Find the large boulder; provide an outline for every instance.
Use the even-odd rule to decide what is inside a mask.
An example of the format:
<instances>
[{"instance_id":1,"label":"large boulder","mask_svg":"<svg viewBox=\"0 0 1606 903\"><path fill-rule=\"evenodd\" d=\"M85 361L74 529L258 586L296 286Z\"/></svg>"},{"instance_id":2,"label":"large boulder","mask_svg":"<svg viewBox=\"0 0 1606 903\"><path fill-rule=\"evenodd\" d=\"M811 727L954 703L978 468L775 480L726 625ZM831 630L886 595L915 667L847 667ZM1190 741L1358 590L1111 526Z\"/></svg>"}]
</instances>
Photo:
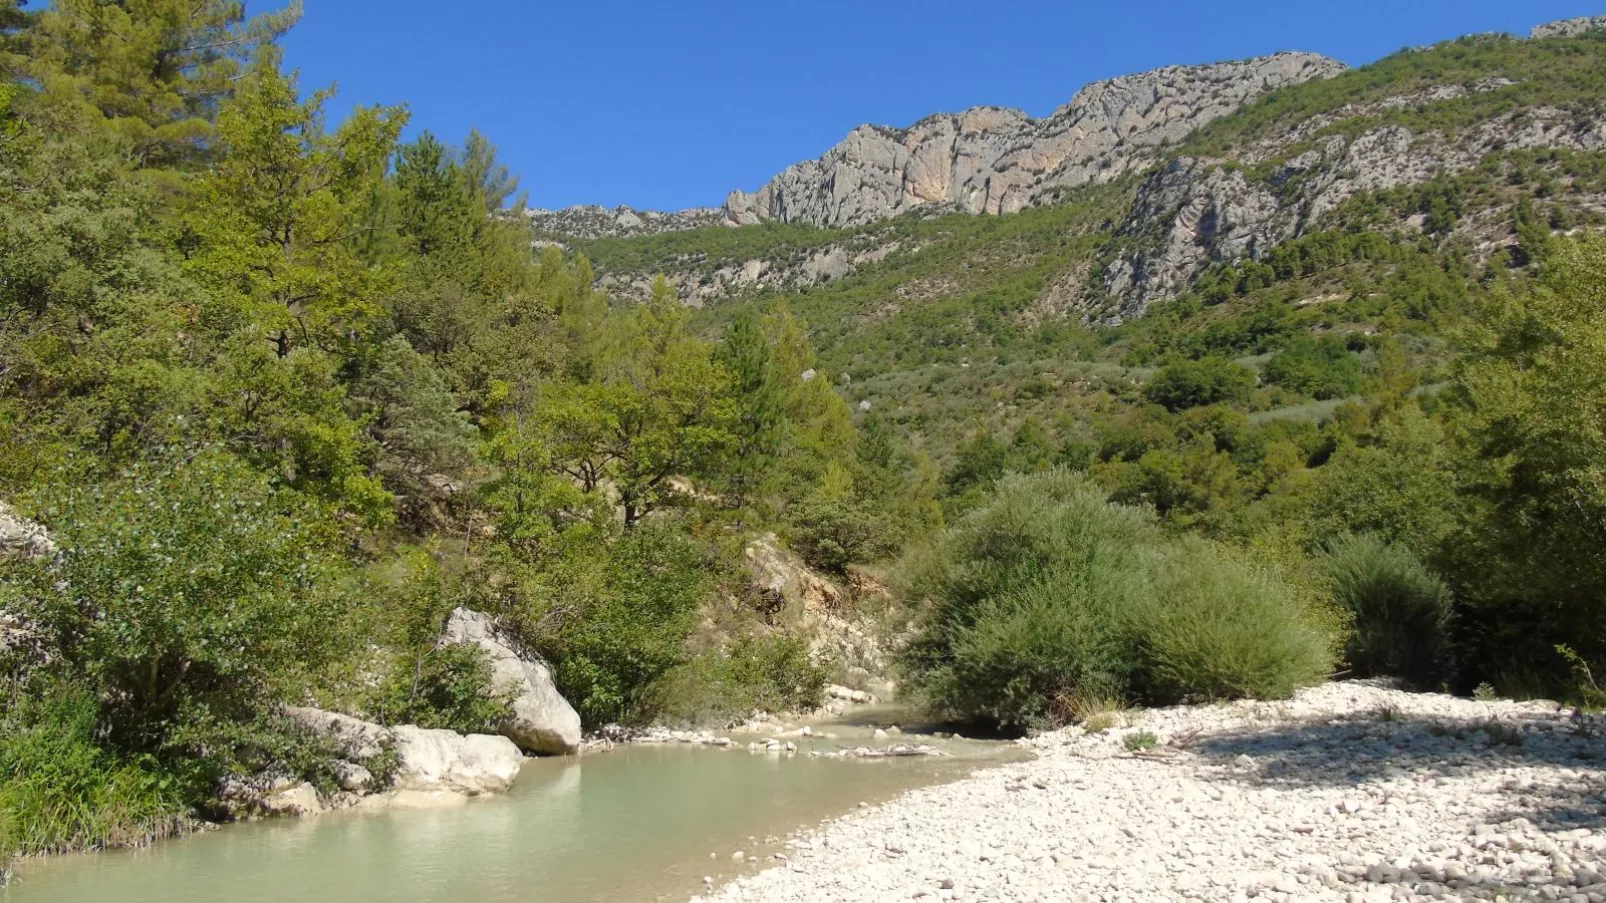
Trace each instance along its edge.
<instances>
[{"instance_id":1,"label":"large boulder","mask_svg":"<svg viewBox=\"0 0 1606 903\"><path fill-rule=\"evenodd\" d=\"M491 620L483 614L459 607L450 615L443 637L446 642L473 644L484 652L492 668L494 689L512 696L512 716L501 727L501 733L527 752L537 755L561 755L578 752L582 739L581 721L577 713L558 691L546 664L533 655L521 655L500 636Z\"/></svg>"},{"instance_id":2,"label":"large boulder","mask_svg":"<svg viewBox=\"0 0 1606 903\"><path fill-rule=\"evenodd\" d=\"M506 737L480 734L463 735L447 730L432 730L404 724L393 729L394 747L400 765L395 777L394 788L401 791L447 791L473 796L505 792L511 788L522 766L523 756L516 745Z\"/></svg>"},{"instance_id":3,"label":"large boulder","mask_svg":"<svg viewBox=\"0 0 1606 903\"><path fill-rule=\"evenodd\" d=\"M337 769L343 784L349 775L353 784L368 784L358 767L389 749L396 757L393 786L396 791L416 793L444 793L471 796L500 793L510 789L522 766L523 756L516 745L506 737L480 734L463 735L449 730L430 730L407 724L391 728L340 714L312 708L292 707L285 710L287 715L303 726L334 741L347 767Z\"/></svg>"}]
</instances>

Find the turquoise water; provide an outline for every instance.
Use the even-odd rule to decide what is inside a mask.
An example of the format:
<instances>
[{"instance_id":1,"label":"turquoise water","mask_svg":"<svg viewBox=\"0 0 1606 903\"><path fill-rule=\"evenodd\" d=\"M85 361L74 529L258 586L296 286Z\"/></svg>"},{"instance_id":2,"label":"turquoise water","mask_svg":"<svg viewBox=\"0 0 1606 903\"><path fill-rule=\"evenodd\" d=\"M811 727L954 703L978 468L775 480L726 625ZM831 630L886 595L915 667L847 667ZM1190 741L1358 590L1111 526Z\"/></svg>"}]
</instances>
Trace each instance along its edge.
<instances>
[{"instance_id":1,"label":"turquoise water","mask_svg":"<svg viewBox=\"0 0 1606 903\"><path fill-rule=\"evenodd\" d=\"M986 759L974 757L864 761L777 756L700 748L635 746L578 758L528 761L512 793L442 810L331 814L305 820L278 820L223 827L146 849L28 861L21 866L14 887L0 895L2 903L257 903L261 901L612 901L681 899L701 886L704 875L721 880L771 863L735 864L729 854L738 850L766 859L786 833L907 789L960 776Z\"/></svg>"}]
</instances>

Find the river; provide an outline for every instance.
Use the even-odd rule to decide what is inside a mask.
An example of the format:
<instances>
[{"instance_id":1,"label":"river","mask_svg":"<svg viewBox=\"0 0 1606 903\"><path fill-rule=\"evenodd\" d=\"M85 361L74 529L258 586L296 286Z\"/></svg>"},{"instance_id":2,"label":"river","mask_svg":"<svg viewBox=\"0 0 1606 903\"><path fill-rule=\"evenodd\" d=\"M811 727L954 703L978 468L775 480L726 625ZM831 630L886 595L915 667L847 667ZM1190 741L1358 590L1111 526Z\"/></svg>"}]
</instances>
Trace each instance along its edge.
<instances>
[{"instance_id":1,"label":"river","mask_svg":"<svg viewBox=\"0 0 1606 903\"><path fill-rule=\"evenodd\" d=\"M301 820L276 820L229 826L154 845L150 848L25 861L11 889L0 894L2 903L266 903L270 901L452 901L457 902L682 900L702 886L704 875L720 881L770 865L787 833L912 788L951 779L1014 754L1007 744L943 743L953 757L879 760L840 760L690 747L629 746L580 757L528 761L511 793L441 810L337 813ZM803 740L804 750L864 742L862 724L835 729L839 739ZM748 855L741 864L731 858L738 849Z\"/></svg>"}]
</instances>

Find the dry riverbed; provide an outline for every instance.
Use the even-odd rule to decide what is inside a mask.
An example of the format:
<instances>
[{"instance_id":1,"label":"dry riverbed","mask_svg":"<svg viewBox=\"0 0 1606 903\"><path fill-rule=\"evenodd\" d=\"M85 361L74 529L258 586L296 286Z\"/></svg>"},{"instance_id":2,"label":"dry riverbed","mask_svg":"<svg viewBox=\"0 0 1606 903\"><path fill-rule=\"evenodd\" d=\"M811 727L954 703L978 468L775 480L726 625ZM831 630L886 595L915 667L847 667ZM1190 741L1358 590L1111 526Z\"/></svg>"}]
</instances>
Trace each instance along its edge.
<instances>
[{"instance_id":1,"label":"dry riverbed","mask_svg":"<svg viewBox=\"0 0 1606 903\"><path fill-rule=\"evenodd\" d=\"M1564 900L1570 903L1606 903L1606 722L1589 716L1579 722L1549 703L1486 702L1402 692L1368 682L1350 682L1303 690L1293 701L1152 710L1124 715L1120 726L1097 735L1073 727L1029 741L1038 756L859 811L794 839L773 867L710 891L707 901L1156 901Z\"/></svg>"}]
</instances>

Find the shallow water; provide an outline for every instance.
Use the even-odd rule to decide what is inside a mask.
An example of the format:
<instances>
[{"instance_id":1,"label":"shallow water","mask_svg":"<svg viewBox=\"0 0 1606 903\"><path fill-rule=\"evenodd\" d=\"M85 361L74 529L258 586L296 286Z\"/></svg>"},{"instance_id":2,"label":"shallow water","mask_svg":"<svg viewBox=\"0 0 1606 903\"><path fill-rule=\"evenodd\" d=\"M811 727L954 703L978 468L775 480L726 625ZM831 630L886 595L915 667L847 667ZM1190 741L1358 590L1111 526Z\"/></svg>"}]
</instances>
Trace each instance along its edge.
<instances>
[{"instance_id":1,"label":"shallow water","mask_svg":"<svg viewBox=\"0 0 1606 903\"><path fill-rule=\"evenodd\" d=\"M954 758L838 760L701 748L632 746L571 759L529 760L512 793L447 810L333 814L305 820L278 820L226 827L142 849L24 862L11 890L0 894L3 903L195 903L277 901L613 901L683 899L709 876L719 880L762 868L786 833L911 788L957 777L1011 754L1006 747L970 742L947 745ZM858 744L860 727L837 728L838 740L806 740L805 749ZM737 850L760 856L760 863L737 864L729 856Z\"/></svg>"}]
</instances>

